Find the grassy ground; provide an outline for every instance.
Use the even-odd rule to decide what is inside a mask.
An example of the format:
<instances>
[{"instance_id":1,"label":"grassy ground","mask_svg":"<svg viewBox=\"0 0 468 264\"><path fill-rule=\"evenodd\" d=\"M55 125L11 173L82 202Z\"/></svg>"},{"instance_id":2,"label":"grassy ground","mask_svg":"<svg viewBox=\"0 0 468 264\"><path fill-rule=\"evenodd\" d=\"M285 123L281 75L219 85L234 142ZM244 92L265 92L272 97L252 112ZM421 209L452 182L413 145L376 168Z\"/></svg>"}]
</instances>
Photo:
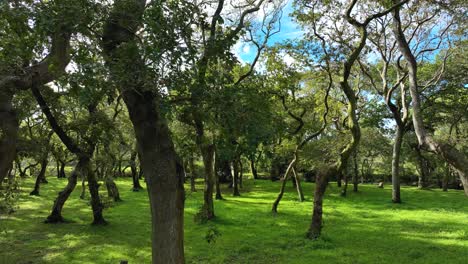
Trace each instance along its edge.
<instances>
[{"instance_id":1,"label":"grassy ground","mask_svg":"<svg viewBox=\"0 0 468 264\"><path fill-rule=\"evenodd\" d=\"M192 220L202 201L202 185L198 186L199 192L187 194L185 221L185 250L187 263L425 263L468 263L468 200L461 191L442 192L438 190L423 191L407 187L402 188L403 205L395 205L390 202L390 188L380 189L370 185L360 186L360 193L350 193L347 198L340 197L334 184L329 188L325 202L323 237L317 241L308 241L304 236L310 222L313 184L304 184L307 202L300 203L296 201L296 194L290 185L279 207L279 214L273 217L270 212L271 204L279 189L279 182L274 183L264 180L247 180L241 197L232 197L228 189L224 190L226 200L215 202L216 220L207 224L197 224ZM42 186L40 198L27 195L32 187L32 181L28 179L23 185L18 211L6 219L0 219L0 263L67 263L117 263L124 258L131 263L150 263L150 222L147 192L131 192L131 181L126 179L117 181L123 201L106 210L104 214L110 225L102 227L90 226L91 214L88 202L79 199L79 188L75 191L62 212L69 223L52 225L43 223L57 192L66 184L66 180L49 178L50 183ZM220 234L210 245L205 236L215 228Z\"/></svg>"}]
</instances>

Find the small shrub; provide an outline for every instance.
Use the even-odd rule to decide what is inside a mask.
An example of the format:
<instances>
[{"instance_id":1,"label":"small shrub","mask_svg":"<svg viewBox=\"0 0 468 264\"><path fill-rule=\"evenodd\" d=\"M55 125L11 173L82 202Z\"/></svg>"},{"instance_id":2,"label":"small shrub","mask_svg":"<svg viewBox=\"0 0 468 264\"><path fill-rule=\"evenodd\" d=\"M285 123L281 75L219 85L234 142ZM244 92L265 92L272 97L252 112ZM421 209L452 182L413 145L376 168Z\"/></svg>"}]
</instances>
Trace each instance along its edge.
<instances>
[{"instance_id":1,"label":"small shrub","mask_svg":"<svg viewBox=\"0 0 468 264\"><path fill-rule=\"evenodd\" d=\"M18 182L15 176L11 182L6 186L4 188L6 189L0 190L0 215L8 215L14 213L18 208L17 203L19 196L19 191L20 191Z\"/></svg>"},{"instance_id":2,"label":"small shrub","mask_svg":"<svg viewBox=\"0 0 468 264\"><path fill-rule=\"evenodd\" d=\"M210 225L208 229L205 236L205 241L206 239L207 243L212 244L210 243L215 243L217 238L221 236L221 234L215 225Z\"/></svg>"}]
</instances>

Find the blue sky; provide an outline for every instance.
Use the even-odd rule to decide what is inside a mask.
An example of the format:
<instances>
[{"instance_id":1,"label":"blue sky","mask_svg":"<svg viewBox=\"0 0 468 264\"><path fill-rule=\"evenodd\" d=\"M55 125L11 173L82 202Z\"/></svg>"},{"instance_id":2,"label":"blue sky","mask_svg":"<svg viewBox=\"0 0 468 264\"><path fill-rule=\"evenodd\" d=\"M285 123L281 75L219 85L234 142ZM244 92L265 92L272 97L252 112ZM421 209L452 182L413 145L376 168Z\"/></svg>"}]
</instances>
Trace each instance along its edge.
<instances>
[{"instance_id":1,"label":"blue sky","mask_svg":"<svg viewBox=\"0 0 468 264\"><path fill-rule=\"evenodd\" d=\"M292 0L289 0L283 9L283 14L281 18L281 31L270 38L267 45L273 45L288 39L294 39L302 36L303 32L297 23L292 20L291 15L292 11L293 13ZM252 62L257 52L255 46L242 43L238 43L235 48L236 55L239 57L242 62L246 62L248 63Z\"/></svg>"}]
</instances>

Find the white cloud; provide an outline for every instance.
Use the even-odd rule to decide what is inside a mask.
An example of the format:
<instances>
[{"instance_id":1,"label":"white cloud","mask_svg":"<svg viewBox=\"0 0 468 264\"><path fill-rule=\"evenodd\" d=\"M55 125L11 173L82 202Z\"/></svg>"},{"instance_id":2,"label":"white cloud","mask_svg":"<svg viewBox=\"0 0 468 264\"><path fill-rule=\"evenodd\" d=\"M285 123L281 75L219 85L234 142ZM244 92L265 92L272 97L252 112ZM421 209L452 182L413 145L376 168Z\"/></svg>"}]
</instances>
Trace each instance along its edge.
<instances>
[{"instance_id":1,"label":"white cloud","mask_svg":"<svg viewBox=\"0 0 468 264\"><path fill-rule=\"evenodd\" d=\"M286 64L286 65L290 66L295 63L296 63L296 59L291 56L288 54L284 54L283 59L283 60Z\"/></svg>"},{"instance_id":2,"label":"white cloud","mask_svg":"<svg viewBox=\"0 0 468 264\"><path fill-rule=\"evenodd\" d=\"M243 47L244 43L241 41L239 41L232 47L231 51L237 58L240 62L241 64L245 64L245 61L242 59L241 55L243 52Z\"/></svg>"}]
</instances>

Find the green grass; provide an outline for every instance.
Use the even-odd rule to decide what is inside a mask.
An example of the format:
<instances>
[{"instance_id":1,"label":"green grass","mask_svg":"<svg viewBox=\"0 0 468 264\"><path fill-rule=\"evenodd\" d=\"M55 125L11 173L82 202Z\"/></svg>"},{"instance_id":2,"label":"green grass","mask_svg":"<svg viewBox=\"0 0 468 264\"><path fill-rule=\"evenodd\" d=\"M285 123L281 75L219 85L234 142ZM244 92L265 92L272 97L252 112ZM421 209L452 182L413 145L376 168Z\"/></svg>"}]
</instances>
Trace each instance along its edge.
<instances>
[{"instance_id":1,"label":"green grass","mask_svg":"<svg viewBox=\"0 0 468 264\"><path fill-rule=\"evenodd\" d=\"M194 215L202 203L201 181L196 193L187 192L185 220L185 251L187 263L425 263L468 263L468 200L461 191L418 190L410 187L402 187L403 204L397 205L391 203L389 185L383 190L371 185L360 186L360 193L351 193L345 198L339 196L339 190L331 183L324 204L324 222L323 237L317 241L311 241L304 238L311 216L313 184L305 183L306 202L300 203L296 201L296 194L290 185L275 217L270 212L271 204L279 189L279 182L246 180L241 197L232 197L229 189L224 189L226 201L216 201L215 208L217 217L215 221L205 224L197 224L193 222ZM43 221L48 214L56 194L67 182L49 177L50 183L42 186L40 198L27 195L32 188L33 180L27 180L23 185L18 211L9 217L0 220L0 263L67 263L117 263L124 258L131 263L150 263L150 221L147 192L131 192L131 180L117 180L124 201L105 210L105 217L110 223L107 227L90 226L92 218L88 202L79 199L79 187L65 205L63 216L71 222L56 225L44 224ZM220 234L214 243L207 244L206 234L215 226Z\"/></svg>"}]
</instances>

